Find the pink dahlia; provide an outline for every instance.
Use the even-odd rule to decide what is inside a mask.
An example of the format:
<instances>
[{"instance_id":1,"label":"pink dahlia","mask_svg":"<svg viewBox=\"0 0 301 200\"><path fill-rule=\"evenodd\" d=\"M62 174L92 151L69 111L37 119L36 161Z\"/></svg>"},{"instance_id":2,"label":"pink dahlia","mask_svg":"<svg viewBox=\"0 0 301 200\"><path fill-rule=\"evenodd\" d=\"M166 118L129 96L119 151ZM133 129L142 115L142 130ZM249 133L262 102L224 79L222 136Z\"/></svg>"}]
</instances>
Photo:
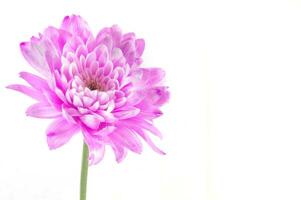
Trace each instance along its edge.
<instances>
[{"instance_id":1,"label":"pink dahlia","mask_svg":"<svg viewBox=\"0 0 301 200\"><path fill-rule=\"evenodd\" d=\"M170 99L167 87L161 84L165 74L161 68L147 68L141 67L144 48L145 44L143 39L137 39L134 33L127 33L123 34L117 25L103 29L94 37L87 23L79 16L65 16L60 28L48 27L38 38L33 36L29 42L21 42L20 47L23 55L30 65L39 72L39 76L26 72L21 72L19 76L31 86L16 84L7 87L23 93L38 101L27 109L26 114L38 118L49 118L54 119L46 131L48 144L50 149L58 148L68 142L76 133L81 132L89 151L89 164L96 164L104 158L105 146L110 146L115 153L117 162L122 161L128 150L137 153L142 153L142 144L140 138L146 141L153 150L160 154L165 154L154 145L147 134L151 133L161 138L161 134L153 124L153 119L163 115L159 108Z\"/></svg>"}]
</instances>

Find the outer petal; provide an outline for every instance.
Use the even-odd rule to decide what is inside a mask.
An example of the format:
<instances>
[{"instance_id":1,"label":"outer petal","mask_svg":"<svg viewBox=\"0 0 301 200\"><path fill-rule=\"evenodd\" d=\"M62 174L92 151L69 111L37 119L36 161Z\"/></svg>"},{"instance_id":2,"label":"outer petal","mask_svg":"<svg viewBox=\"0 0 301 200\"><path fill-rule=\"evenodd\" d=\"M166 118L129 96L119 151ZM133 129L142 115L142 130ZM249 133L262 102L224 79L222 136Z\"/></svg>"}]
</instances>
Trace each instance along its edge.
<instances>
[{"instance_id":1,"label":"outer petal","mask_svg":"<svg viewBox=\"0 0 301 200\"><path fill-rule=\"evenodd\" d=\"M145 100L147 104L145 105L148 106L148 107L152 105L155 106L161 106L167 102L169 100L170 94L167 87L161 86L163 87L155 87L148 90L147 93Z\"/></svg>"},{"instance_id":2,"label":"outer petal","mask_svg":"<svg viewBox=\"0 0 301 200\"><path fill-rule=\"evenodd\" d=\"M114 116L120 120L121 119L126 119L131 118L139 114L140 110L140 109L133 107L127 107L123 108L121 110L115 111L114 111L113 115L114 113Z\"/></svg>"},{"instance_id":3,"label":"outer petal","mask_svg":"<svg viewBox=\"0 0 301 200\"><path fill-rule=\"evenodd\" d=\"M112 140L118 144L123 146L136 153L140 154L142 151L142 144L140 140L135 133L133 133L130 129L123 127L119 127L119 128L109 135L109 136L111 139Z\"/></svg>"},{"instance_id":4,"label":"outer petal","mask_svg":"<svg viewBox=\"0 0 301 200\"><path fill-rule=\"evenodd\" d=\"M27 109L26 114L29 116L39 118L56 118L61 116L61 112L57 111L54 107L48 104L42 103L37 103L35 104L34 104Z\"/></svg>"},{"instance_id":5,"label":"outer petal","mask_svg":"<svg viewBox=\"0 0 301 200\"><path fill-rule=\"evenodd\" d=\"M66 16L63 21L61 25L61 29L62 29L71 33L71 34L80 36L85 43L91 35L92 37L92 34L88 25L86 21L85 21L79 16L73 15L71 16Z\"/></svg>"},{"instance_id":6,"label":"outer petal","mask_svg":"<svg viewBox=\"0 0 301 200\"><path fill-rule=\"evenodd\" d=\"M94 165L98 163L103 159L105 151L105 145L101 139L101 137L97 135L92 135L86 128L82 127L83 132L84 136L84 140L88 147L89 151L89 165Z\"/></svg>"},{"instance_id":7,"label":"outer petal","mask_svg":"<svg viewBox=\"0 0 301 200\"><path fill-rule=\"evenodd\" d=\"M45 99L44 95L40 92L30 87L18 84L15 84L7 86L8 89L10 89L18 91L28 96L30 96L30 97L39 101L45 101Z\"/></svg>"},{"instance_id":8,"label":"outer petal","mask_svg":"<svg viewBox=\"0 0 301 200\"><path fill-rule=\"evenodd\" d=\"M33 74L26 72L20 72L20 77L22 78L30 84L31 86L40 91L43 90L48 90L49 88L49 87L45 79L42 78Z\"/></svg>"},{"instance_id":9,"label":"outer petal","mask_svg":"<svg viewBox=\"0 0 301 200\"><path fill-rule=\"evenodd\" d=\"M125 148L121 145L115 141L113 140L111 140L110 146L111 146L114 152L115 156L117 162L119 163L123 161L127 154L127 149Z\"/></svg>"},{"instance_id":10,"label":"outer petal","mask_svg":"<svg viewBox=\"0 0 301 200\"><path fill-rule=\"evenodd\" d=\"M49 58L50 57L58 59L58 54L57 50L51 42L50 40L49 40L45 37L41 35L40 34L40 38L38 38L32 37L31 41L29 42L23 42L20 44L20 48L22 53L24 57L33 68L34 68L40 73L47 78L49 78L52 71L49 66L46 56L47 53Z\"/></svg>"},{"instance_id":11,"label":"outer petal","mask_svg":"<svg viewBox=\"0 0 301 200\"><path fill-rule=\"evenodd\" d=\"M49 39L53 44L58 51L58 52L61 56L63 48L68 39L71 37L71 34L68 32L64 30L55 28L56 27L47 27L49 28L45 29L44 34L45 37L49 38Z\"/></svg>"},{"instance_id":12,"label":"outer petal","mask_svg":"<svg viewBox=\"0 0 301 200\"><path fill-rule=\"evenodd\" d=\"M134 71L132 76L134 77L133 81L135 86L139 88L143 88L143 89L157 85L164 79L165 75L165 71L159 68L140 68Z\"/></svg>"},{"instance_id":13,"label":"outer petal","mask_svg":"<svg viewBox=\"0 0 301 200\"><path fill-rule=\"evenodd\" d=\"M163 155L167 154L161 150L155 145L147 134L141 129L137 128L133 128L136 133L140 135L151 148L156 152L162 155Z\"/></svg>"},{"instance_id":14,"label":"outer petal","mask_svg":"<svg viewBox=\"0 0 301 200\"><path fill-rule=\"evenodd\" d=\"M48 128L46 132L48 145L50 149L54 149L59 147L63 145L68 142L71 138L79 129L78 125L72 124L65 120L64 118L60 117L52 122Z\"/></svg>"},{"instance_id":15,"label":"outer petal","mask_svg":"<svg viewBox=\"0 0 301 200\"><path fill-rule=\"evenodd\" d=\"M140 57L141 56L142 56L145 46L145 41L142 39L138 39L135 41L136 51L136 56Z\"/></svg>"},{"instance_id":16,"label":"outer petal","mask_svg":"<svg viewBox=\"0 0 301 200\"><path fill-rule=\"evenodd\" d=\"M162 135L160 131L154 126L149 122L143 119L140 119L136 117L137 118L133 118L125 120L121 123L125 124L124 123L128 124L128 126L146 130L152 133L161 139L162 139Z\"/></svg>"}]
</instances>

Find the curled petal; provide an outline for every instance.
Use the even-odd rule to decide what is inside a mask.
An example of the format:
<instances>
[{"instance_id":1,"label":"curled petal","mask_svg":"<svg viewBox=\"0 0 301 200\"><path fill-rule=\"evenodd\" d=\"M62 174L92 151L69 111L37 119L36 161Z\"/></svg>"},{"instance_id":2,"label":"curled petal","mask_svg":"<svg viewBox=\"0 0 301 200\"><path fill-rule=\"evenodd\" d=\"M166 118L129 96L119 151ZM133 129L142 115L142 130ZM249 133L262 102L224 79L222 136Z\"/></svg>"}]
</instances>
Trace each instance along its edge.
<instances>
[{"instance_id":1,"label":"curled petal","mask_svg":"<svg viewBox=\"0 0 301 200\"><path fill-rule=\"evenodd\" d=\"M26 114L29 116L39 118L55 118L61 116L61 112L57 110L52 106L48 104L42 103L37 103L35 104L34 104L27 109Z\"/></svg>"},{"instance_id":2,"label":"curled petal","mask_svg":"<svg viewBox=\"0 0 301 200\"><path fill-rule=\"evenodd\" d=\"M50 149L55 149L63 145L68 142L71 138L79 129L78 125L69 123L69 122L64 119L65 118L60 117L52 122L48 128L46 132L48 145Z\"/></svg>"}]
</instances>

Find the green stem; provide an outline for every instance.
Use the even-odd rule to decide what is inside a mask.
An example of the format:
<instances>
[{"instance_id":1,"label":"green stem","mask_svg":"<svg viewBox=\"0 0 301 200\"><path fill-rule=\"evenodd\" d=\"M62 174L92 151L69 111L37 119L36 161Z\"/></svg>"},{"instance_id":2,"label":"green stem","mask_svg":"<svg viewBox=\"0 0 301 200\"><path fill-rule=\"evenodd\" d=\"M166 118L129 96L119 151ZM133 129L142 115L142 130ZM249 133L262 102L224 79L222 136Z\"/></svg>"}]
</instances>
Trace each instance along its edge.
<instances>
[{"instance_id":1,"label":"green stem","mask_svg":"<svg viewBox=\"0 0 301 200\"><path fill-rule=\"evenodd\" d=\"M86 200L87 187L87 183L88 167L88 155L89 153L87 145L86 146L85 141L83 145L82 160L81 171L80 188L80 200Z\"/></svg>"}]
</instances>

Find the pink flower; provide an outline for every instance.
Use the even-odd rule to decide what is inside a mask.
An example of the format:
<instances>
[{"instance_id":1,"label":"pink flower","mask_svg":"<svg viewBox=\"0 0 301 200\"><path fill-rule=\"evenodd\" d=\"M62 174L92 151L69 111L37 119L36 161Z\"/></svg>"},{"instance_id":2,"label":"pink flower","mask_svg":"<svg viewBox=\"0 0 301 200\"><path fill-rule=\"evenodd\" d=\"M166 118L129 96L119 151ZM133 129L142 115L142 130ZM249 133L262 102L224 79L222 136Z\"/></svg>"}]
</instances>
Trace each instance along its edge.
<instances>
[{"instance_id":1,"label":"pink flower","mask_svg":"<svg viewBox=\"0 0 301 200\"><path fill-rule=\"evenodd\" d=\"M23 93L38 101L27 109L26 114L38 118L49 118L54 119L46 131L48 144L50 149L55 149L65 144L76 134L81 131L85 142L89 149L89 164L96 164L103 159L106 145L110 146L115 153L117 162L121 162L126 155L128 149L136 153L142 153L142 144L140 138L146 141L153 150L160 154L165 154L154 145L148 134L151 133L161 138L161 134L153 124L153 119L163 115L159 108L170 99L167 87L161 84L165 74L161 68L146 68L140 67L142 61L141 57L144 50L144 39L136 39L134 32L123 34L117 25L102 29L95 38L87 24L80 16L65 16L60 28L49 27L38 37L32 37L30 41L21 43L20 47L23 55L30 65L39 72L39 76L26 72L20 72L20 77L28 82L29 86L14 84L7 87Z\"/></svg>"}]
</instances>

